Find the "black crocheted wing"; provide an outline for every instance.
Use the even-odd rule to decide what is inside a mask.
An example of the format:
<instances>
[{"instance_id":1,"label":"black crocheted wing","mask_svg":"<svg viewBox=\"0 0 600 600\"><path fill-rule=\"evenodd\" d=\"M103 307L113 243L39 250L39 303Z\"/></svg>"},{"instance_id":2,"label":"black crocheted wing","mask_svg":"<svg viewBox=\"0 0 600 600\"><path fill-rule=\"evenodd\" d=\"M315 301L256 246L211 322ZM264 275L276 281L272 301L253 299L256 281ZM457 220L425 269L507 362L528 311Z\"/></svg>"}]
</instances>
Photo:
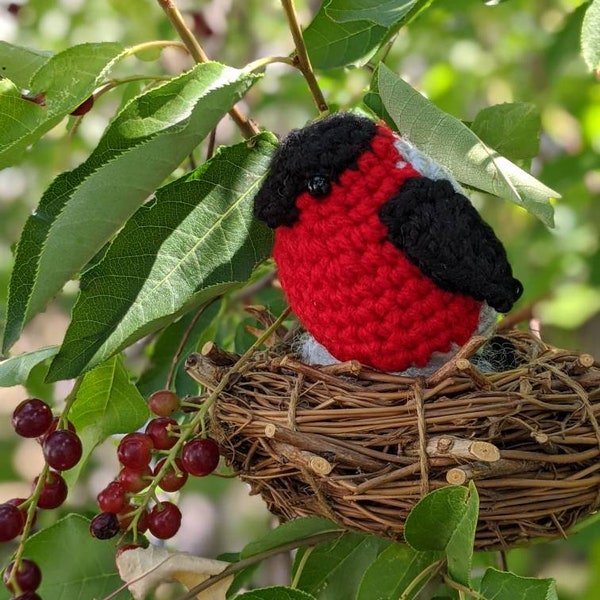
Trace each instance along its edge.
<instances>
[{"instance_id":1,"label":"black crocheted wing","mask_svg":"<svg viewBox=\"0 0 600 600\"><path fill-rule=\"evenodd\" d=\"M379 215L381 220L388 228L388 239L441 288L449 292L466 294L478 301L485 301L498 312L507 313L523 292L522 284L514 277L504 248L489 225L485 223L467 198L455 190L448 180L433 180L426 177L415 177L407 180L397 194L381 207Z\"/></svg>"}]
</instances>

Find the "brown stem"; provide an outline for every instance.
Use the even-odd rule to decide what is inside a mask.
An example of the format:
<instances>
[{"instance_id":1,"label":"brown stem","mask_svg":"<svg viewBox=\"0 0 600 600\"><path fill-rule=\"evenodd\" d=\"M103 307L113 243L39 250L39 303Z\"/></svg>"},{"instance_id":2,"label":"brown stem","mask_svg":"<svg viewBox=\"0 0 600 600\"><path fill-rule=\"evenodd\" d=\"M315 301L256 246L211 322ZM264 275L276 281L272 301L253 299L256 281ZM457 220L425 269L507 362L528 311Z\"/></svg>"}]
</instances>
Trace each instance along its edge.
<instances>
[{"instance_id":1,"label":"brown stem","mask_svg":"<svg viewBox=\"0 0 600 600\"><path fill-rule=\"evenodd\" d=\"M198 41L185 23L184 19L173 0L158 0L159 4L178 33L183 42L193 58L198 63L208 62L209 59ZM258 134L259 130L253 122L236 107L234 107L228 112L246 139L250 138Z\"/></svg>"},{"instance_id":2,"label":"brown stem","mask_svg":"<svg viewBox=\"0 0 600 600\"><path fill-rule=\"evenodd\" d=\"M288 20L291 33L294 41L296 52L295 62L302 73L308 85L316 105L321 114L329 112L328 106L316 80L303 38L302 32L297 17L293 0L281 0L282 5L286 14Z\"/></svg>"}]
</instances>

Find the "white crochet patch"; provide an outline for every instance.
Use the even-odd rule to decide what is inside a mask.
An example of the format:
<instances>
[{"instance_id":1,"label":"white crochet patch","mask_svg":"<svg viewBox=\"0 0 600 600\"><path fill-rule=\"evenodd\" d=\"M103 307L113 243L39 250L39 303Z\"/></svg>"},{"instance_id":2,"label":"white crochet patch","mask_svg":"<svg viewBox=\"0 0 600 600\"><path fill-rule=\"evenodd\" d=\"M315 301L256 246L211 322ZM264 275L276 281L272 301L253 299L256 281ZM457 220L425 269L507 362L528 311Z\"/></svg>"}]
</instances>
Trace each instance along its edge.
<instances>
[{"instance_id":1,"label":"white crochet patch","mask_svg":"<svg viewBox=\"0 0 600 600\"><path fill-rule=\"evenodd\" d=\"M394 145L396 149L402 158L396 165L399 169L404 167L408 161L413 168L423 176L436 180L440 180L444 179L448 180L456 191L464 195L464 191L447 169L413 146L405 139L397 136Z\"/></svg>"}]
</instances>

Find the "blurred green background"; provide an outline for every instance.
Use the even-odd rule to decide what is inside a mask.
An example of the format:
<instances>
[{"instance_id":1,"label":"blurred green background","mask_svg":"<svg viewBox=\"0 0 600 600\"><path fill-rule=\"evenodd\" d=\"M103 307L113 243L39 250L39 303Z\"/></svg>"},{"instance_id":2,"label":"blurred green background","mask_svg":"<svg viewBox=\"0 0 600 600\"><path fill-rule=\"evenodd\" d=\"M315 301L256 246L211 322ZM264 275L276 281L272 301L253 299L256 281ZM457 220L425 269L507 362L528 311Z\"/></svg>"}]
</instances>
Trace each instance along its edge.
<instances>
[{"instance_id":1,"label":"blurred green background","mask_svg":"<svg viewBox=\"0 0 600 600\"><path fill-rule=\"evenodd\" d=\"M600 355L600 82L588 71L580 55L579 40L582 18L588 4L570 0L483 2L479 0L435 1L417 20L401 30L385 62L442 109L468 122L484 107L505 102L530 102L540 111L542 126L539 156L528 166L536 177L563 195L556 205L556 228L550 231L523 210L483 194L474 194L475 203L506 245L515 272L526 288L517 309L531 305L547 342ZM77 43L114 40L129 46L157 39L176 39L158 3L147 0L31 0L27 2L0 3L0 40L55 52ZM5 314L6 294L12 261L11 247L18 239L24 222L55 175L78 164L94 147L108 121L123 102L141 89L141 83L122 85L102 97L74 130L72 117L50 132L19 165L0 171L0 321ZM262 56L290 54L293 45L280 4L274 0L179 0L178 5L210 57L238 68ZM236 550L268 525L270 518L257 498L249 498L243 485L213 477L195 484L183 497L184 513L202 514L197 530L179 545L208 556L224 550ZM517 574L556 577L562 599L596 599L600 582L600 527L592 526L572 539L509 553L508 564ZM281 134L317 116L313 103L301 75L283 65L273 65L243 102L243 108L261 126ZM2 390L0 429L0 500L27 493L28 481L39 469L34 442L17 442L10 429L8 416L24 393L22 389ZM27 351L62 340L75 290L75 285L29 325L14 351ZM322 89L331 106L345 108L358 106L372 74L368 66L317 72ZM98 452L87 482L81 483L69 501L76 509L93 511L93 496L117 471L114 446ZM115 78L141 73L159 75L178 73L192 64L182 52L171 50L129 60L118 66ZM241 138L228 118L218 128L217 144L228 144ZM321 2L297 2L302 23L308 24ZM57 399L65 396L66 384L54 391ZM201 163L205 147L196 151L195 160Z\"/></svg>"}]
</instances>

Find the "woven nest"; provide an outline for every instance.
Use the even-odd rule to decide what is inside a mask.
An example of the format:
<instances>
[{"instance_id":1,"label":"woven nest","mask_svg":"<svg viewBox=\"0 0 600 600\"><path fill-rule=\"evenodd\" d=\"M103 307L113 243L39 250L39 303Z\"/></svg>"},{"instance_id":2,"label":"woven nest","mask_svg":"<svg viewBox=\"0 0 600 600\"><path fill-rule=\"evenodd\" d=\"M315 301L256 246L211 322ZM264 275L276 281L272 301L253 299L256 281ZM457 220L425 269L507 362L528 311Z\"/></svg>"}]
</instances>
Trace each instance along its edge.
<instances>
[{"instance_id":1,"label":"woven nest","mask_svg":"<svg viewBox=\"0 0 600 600\"><path fill-rule=\"evenodd\" d=\"M600 410L600 365L590 356L548 346L531 333L514 331L501 334L512 341L522 362L516 369L483 375L468 358L482 342L478 337L429 379L413 379L368 370L354 362L319 368L301 363L281 345L257 353L227 383L213 407L210 430L234 472L265 500L270 511L286 519L312 515L327 517L348 528L400 540L407 514L425 493L452 484L465 484L474 479L480 496L480 513L476 536L476 549L487 550L525 544L533 540L562 537L578 520L596 510L600 502L600 429L596 418ZM188 358L188 373L214 388L234 358L212 346Z\"/></svg>"}]
</instances>

